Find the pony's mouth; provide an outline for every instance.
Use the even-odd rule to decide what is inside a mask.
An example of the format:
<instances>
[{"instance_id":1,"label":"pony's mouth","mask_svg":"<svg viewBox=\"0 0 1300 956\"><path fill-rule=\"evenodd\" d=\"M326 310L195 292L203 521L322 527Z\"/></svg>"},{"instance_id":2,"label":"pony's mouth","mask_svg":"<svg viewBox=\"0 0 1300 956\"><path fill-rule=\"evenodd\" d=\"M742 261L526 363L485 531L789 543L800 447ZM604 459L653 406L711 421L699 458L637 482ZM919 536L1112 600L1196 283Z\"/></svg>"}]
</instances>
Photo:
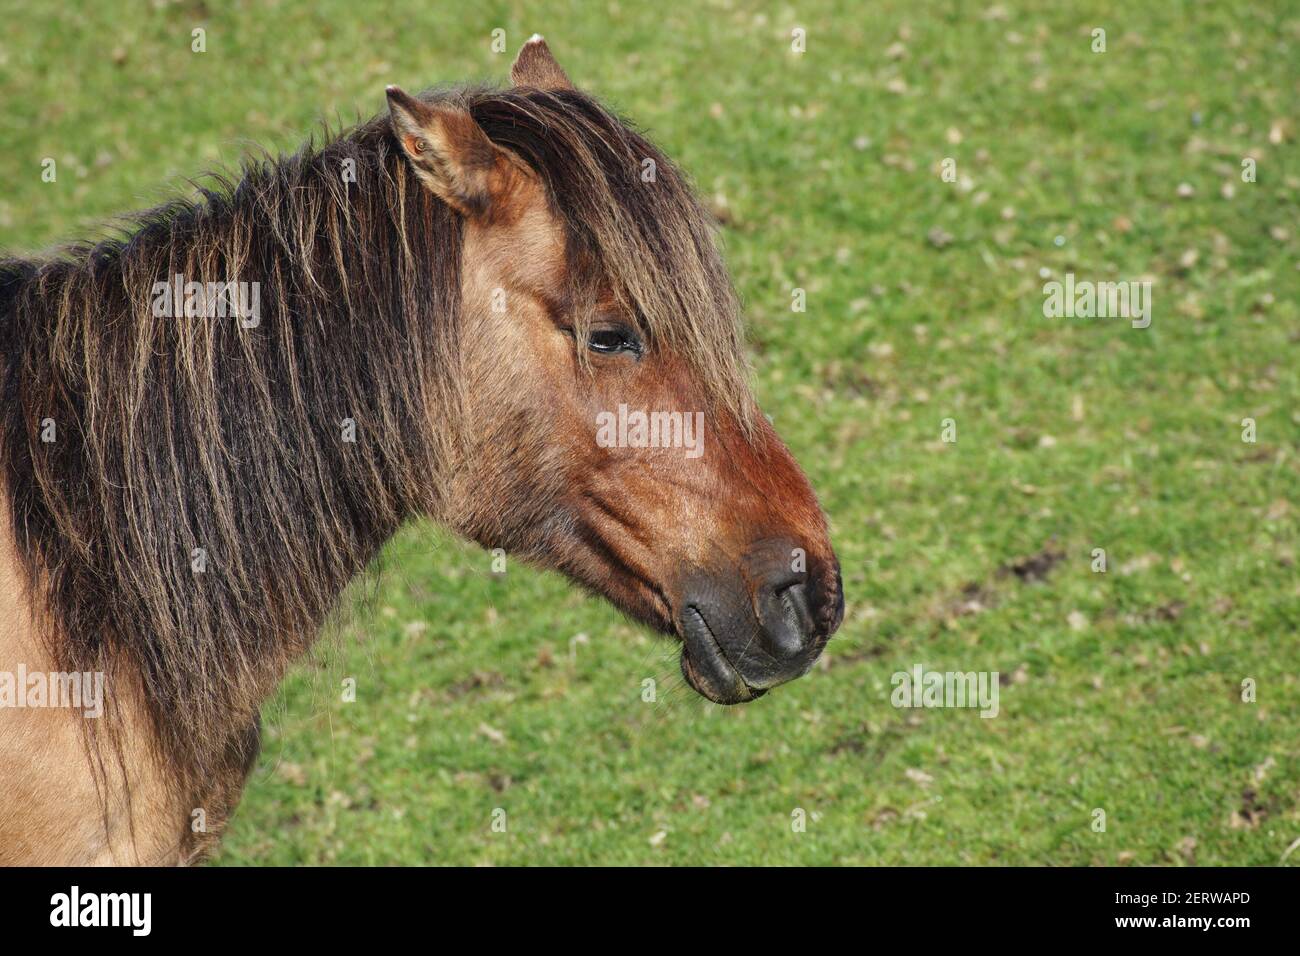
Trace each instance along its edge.
<instances>
[{"instance_id":1,"label":"pony's mouth","mask_svg":"<svg viewBox=\"0 0 1300 956\"><path fill-rule=\"evenodd\" d=\"M707 699L720 704L735 704L750 701L764 694L766 690L750 686L726 657L703 614L697 607L690 605L682 612L679 625L684 644L681 656L681 668L684 678L691 687Z\"/></svg>"}]
</instances>

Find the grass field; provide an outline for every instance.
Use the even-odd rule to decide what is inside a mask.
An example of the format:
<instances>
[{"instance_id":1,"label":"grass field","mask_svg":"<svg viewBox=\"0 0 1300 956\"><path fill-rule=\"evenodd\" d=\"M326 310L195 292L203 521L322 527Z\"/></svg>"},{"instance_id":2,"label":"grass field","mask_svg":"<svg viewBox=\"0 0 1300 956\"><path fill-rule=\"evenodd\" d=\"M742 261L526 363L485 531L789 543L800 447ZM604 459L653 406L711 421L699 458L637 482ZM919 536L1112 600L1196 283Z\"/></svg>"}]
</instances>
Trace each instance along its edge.
<instances>
[{"instance_id":1,"label":"grass field","mask_svg":"<svg viewBox=\"0 0 1300 956\"><path fill-rule=\"evenodd\" d=\"M718 709L681 685L675 649L557 578L515 565L495 578L488 555L422 525L407 529L343 604L333 633L265 709L265 748L218 864L1300 864L1300 711L1300 245L1300 9L1289 3L842 2L740 3L178 2L107 0L36 5L3 0L0 46L0 245L26 251L95 232L110 215L156 202L206 167L234 164L250 143L292 149L320 118L368 116L383 108L383 86L504 78L519 42L542 31L572 78L642 124L688 170L723 221L727 256L746 304L758 396L821 495L843 568L849 615L815 672L747 707ZM915 667L1001 674L1000 712L895 709L890 676ZM1069 274L1092 281L1151 280L1153 320L1044 317L1043 283ZM791 52L792 28L807 29L806 53ZM658 701L641 701L644 678L659 679ZM205 28L207 52L191 53L192 28ZM807 311L791 312L792 289L806 289ZM508 53L490 51L495 28L506 30ZM57 182L42 182L43 158L57 160ZM357 680L356 703L340 700L346 677ZM1092 52L1095 27L1106 29L1106 52ZM1245 157L1256 160L1256 182L1241 179ZM944 182L943 159L956 160L957 182ZM1106 550L1107 573L1094 572L1094 549Z\"/></svg>"}]
</instances>

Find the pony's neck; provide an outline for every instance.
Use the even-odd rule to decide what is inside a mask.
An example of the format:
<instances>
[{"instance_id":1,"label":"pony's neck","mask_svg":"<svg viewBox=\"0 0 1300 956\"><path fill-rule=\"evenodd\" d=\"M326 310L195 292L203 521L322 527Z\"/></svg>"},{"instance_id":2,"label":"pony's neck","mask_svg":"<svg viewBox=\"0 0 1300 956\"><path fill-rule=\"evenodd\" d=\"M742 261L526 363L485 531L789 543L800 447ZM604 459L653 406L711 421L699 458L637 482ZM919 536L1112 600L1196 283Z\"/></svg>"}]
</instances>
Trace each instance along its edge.
<instances>
[{"instance_id":1,"label":"pony's neck","mask_svg":"<svg viewBox=\"0 0 1300 956\"><path fill-rule=\"evenodd\" d=\"M324 146L251 168L237 185L146 214L130 238L74 251L66 261L0 267L6 362L0 450L18 547L54 621L59 657L72 670L107 670L109 661L130 660L139 670L167 753L194 775L203 775L314 635L346 585L411 513L437 510L438 422L449 417L458 328L459 228L450 211L420 188L383 124L376 121ZM240 303L257 311L240 317L196 315L157 300L178 274L184 283L237 283Z\"/></svg>"}]
</instances>

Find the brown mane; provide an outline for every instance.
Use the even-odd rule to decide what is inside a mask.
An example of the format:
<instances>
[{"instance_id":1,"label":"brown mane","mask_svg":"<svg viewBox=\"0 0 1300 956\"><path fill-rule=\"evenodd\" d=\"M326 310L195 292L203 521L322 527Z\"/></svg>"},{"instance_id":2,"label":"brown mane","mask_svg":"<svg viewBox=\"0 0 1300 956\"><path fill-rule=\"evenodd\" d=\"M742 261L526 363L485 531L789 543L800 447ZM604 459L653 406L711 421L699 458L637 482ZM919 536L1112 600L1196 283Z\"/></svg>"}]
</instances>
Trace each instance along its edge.
<instances>
[{"instance_id":1,"label":"brown mane","mask_svg":"<svg viewBox=\"0 0 1300 956\"><path fill-rule=\"evenodd\" d=\"M15 544L29 582L32 602L53 621L49 652L65 671L138 672L161 758L176 772L179 797L188 799L249 754L248 728L293 659L308 647L343 589L405 520L443 512L439 477L457 436L461 220L418 183L383 116L286 158L255 161L234 182L219 177L198 196L144 213L126 237L70 248L54 259L0 261L0 460ZM571 255L610 280L648 336L670 345L698 367L717 404L748 421L735 297L705 216L680 173L654 147L588 96L576 91L517 89L438 92L467 106L489 137L537 170L567 228ZM152 286L178 273L196 281L259 282L261 324L245 330L233 319L156 319L150 312ZM639 179L645 158L656 164L653 189ZM356 444L340 440L345 418L356 422ZM206 551L206 571L192 571L191 552ZM55 423L57 440L42 442L42 421Z\"/></svg>"}]
</instances>

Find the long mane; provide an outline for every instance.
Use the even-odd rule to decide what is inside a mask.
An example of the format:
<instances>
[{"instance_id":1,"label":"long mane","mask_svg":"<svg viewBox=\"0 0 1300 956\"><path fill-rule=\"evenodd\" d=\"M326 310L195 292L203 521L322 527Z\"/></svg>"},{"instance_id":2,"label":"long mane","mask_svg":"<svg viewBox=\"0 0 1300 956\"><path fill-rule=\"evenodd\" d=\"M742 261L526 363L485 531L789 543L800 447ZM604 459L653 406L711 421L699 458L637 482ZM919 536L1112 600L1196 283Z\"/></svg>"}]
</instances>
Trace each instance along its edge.
<instances>
[{"instance_id":1,"label":"long mane","mask_svg":"<svg viewBox=\"0 0 1300 956\"><path fill-rule=\"evenodd\" d=\"M461 223L419 183L382 116L286 158L251 160L236 178L213 177L195 196L140 214L122 238L68 248L52 258L0 261L0 465L14 536L36 606L52 621L51 652L65 670L116 673L123 664L139 679L159 749L187 796L243 758L243 735L293 659L309 646L346 584L409 516L439 513L440 421L454 421L457 411ZM744 422L747 415L736 302L709 223L681 175L648 141L581 92L457 90L424 95L455 98L467 106L490 137L538 170L568 228L571 250L606 274L651 337L689 357L720 403ZM158 284L179 275L189 281L258 283L260 315L251 329L232 318L157 318L152 308ZM653 182L640 176L647 158L655 163Z\"/></svg>"}]
</instances>

